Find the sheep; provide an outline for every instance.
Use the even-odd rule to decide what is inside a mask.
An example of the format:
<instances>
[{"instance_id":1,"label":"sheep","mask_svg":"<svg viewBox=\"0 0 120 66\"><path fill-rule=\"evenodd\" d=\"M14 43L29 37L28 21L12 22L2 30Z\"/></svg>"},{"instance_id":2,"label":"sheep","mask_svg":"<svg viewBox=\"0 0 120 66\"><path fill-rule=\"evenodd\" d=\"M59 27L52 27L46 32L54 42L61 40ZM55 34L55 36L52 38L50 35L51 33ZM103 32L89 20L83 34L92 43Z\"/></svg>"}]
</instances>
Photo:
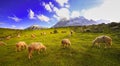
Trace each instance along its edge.
<instances>
[{"instance_id":1,"label":"sheep","mask_svg":"<svg viewBox=\"0 0 120 66\"><path fill-rule=\"evenodd\" d=\"M11 37L12 36L7 36L6 38L8 41Z\"/></svg>"},{"instance_id":2,"label":"sheep","mask_svg":"<svg viewBox=\"0 0 120 66\"><path fill-rule=\"evenodd\" d=\"M46 32L42 32L41 35L46 35Z\"/></svg>"},{"instance_id":3,"label":"sheep","mask_svg":"<svg viewBox=\"0 0 120 66\"><path fill-rule=\"evenodd\" d=\"M42 43L38 42L35 42L31 43L28 47L28 58L30 59L32 57L32 53L33 51L37 51L39 55L40 53L38 52L42 51L46 51L46 45L45 47Z\"/></svg>"},{"instance_id":4,"label":"sheep","mask_svg":"<svg viewBox=\"0 0 120 66\"><path fill-rule=\"evenodd\" d=\"M17 37L20 38L20 34L18 34Z\"/></svg>"},{"instance_id":5,"label":"sheep","mask_svg":"<svg viewBox=\"0 0 120 66\"><path fill-rule=\"evenodd\" d=\"M0 46L6 45L7 44L2 41L0 41Z\"/></svg>"},{"instance_id":6,"label":"sheep","mask_svg":"<svg viewBox=\"0 0 120 66\"><path fill-rule=\"evenodd\" d=\"M61 46L66 47L70 46L71 44L70 40L68 39L62 39L61 44Z\"/></svg>"},{"instance_id":7,"label":"sheep","mask_svg":"<svg viewBox=\"0 0 120 66\"><path fill-rule=\"evenodd\" d=\"M46 32L43 32L43 35L46 35Z\"/></svg>"},{"instance_id":8,"label":"sheep","mask_svg":"<svg viewBox=\"0 0 120 66\"><path fill-rule=\"evenodd\" d=\"M74 32L72 29L70 32L70 37Z\"/></svg>"},{"instance_id":9,"label":"sheep","mask_svg":"<svg viewBox=\"0 0 120 66\"><path fill-rule=\"evenodd\" d=\"M61 33L66 33L66 31L61 31Z\"/></svg>"},{"instance_id":10,"label":"sheep","mask_svg":"<svg viewBox=\"0 0 120 66\"><path fill-rule=\"evenodd\" d=\"M27 44L23 41L19 41L21 42L16 43L16 51L20 51L25 48L26 49L27 48Z\"/></svg>"},{"instance_id":11,"label":"sheep","mask_svg":"<svg viewBox=\"0 0 120 66\"><path fill-rule=\"evenodd\" d=\"M31 34L31 37L34 38L36 37L35 34Z\"/></svg>"},{"instance_id":12,"label":"sheep","mask_svg":"<svg viewBox=\"0 0 120 66\"><path fill-rule=\"evenodd\" d=\"M50 32L50 34L53 34L53 32Z\"/></svg>"},{"instance_id":13,"label":"sheep","mask_svg":"<svg viewBox=\"0 0 120 66\"><path fill-rule=\"evenodd\" d=\"M96 40L93 40L93 45L92 48L96 43L100 48L100 43L105 43L105 49L107 47L111 48L112 43L112 39L108 36L106 36L102 35L104 36L99 36L94 39Z\"/></svg>"}]
</instances>

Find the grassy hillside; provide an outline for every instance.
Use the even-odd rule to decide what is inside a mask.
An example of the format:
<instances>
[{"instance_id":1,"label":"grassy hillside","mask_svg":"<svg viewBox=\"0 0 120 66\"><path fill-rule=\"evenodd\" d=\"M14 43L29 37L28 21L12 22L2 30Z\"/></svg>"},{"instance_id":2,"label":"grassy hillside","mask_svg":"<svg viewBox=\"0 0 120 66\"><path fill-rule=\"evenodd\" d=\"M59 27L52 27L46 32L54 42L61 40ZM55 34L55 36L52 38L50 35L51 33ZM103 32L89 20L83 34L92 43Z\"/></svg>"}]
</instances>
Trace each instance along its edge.
<instances>
[{"instance_id":1,"label":"grassy hillside","mask_svg":"<svg viewBox=\"0 0 120 66\"><path fill-rule=\"evenodd\" d=\"M6 42L8 44L5 46L0 46L0 66L120 66L120 62L119 64L120 58L120 39L119 41L120 33L118 32L116 33L108 31L108 32L106 31L98 33L90 32L82 32L78 30L81 28L69 27L71 28L67 27L69 28L57 28L55 29L59 32L55 34L51 34L49 33L54 31L54 29L36 30L20 30L8 30L0 29L0 37L5 37L9 35L12 35L12 38L9 40L3 39L2 41ZM39 54L36 53L38 52L34 52L32 59L29 60L28 57L28 53L27 49L20 52L16 52L15 49L15 44L20 41L24 41L28 44L30 44L32 42L42 42L47 48L46 52L42 52ZM96 48L98 47L91 48L92 44L92 40L94 40L97 36L101 36L99 35L106 35L110 36L113 40L113 43L112 48L107 48L106 50L102 44L102 47L100 48ZM70 48L63 48L59 45L61 45L61 41L63 38L67 38L70 39L71 43L72 43ZM70 38L69 34L71 29L75 31L75 32ZM34 33L37 37L35 38L31 38L31 34L33 34ZM20 32L21 37L19 38L16 37L17 33L18 33ZM41 35L42 32L46 32L46 35ZM61 31L67 31L67 33L61 33ZM104 29L107 30L107 29L108 28Z\"/></svg>"}]
</instances>

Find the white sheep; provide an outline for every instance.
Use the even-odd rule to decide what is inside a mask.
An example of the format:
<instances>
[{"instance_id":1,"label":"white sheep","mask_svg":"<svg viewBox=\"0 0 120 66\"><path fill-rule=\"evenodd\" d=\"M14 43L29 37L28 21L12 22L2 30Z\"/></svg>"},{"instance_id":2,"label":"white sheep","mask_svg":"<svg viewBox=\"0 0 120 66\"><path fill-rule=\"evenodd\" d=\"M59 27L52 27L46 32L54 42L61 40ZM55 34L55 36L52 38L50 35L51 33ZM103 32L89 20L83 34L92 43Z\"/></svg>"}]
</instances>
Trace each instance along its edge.
<instances>
[{"instance_id":1,"label":"white sheep","mask_svg":"<svg viewBox=\"0 0 120 66\"><path fill-rule=\"evenodd\" d=\"M2 41L0 41L0 46L6 45L6 43Z\"/></svg>"},{"instance_id":2,"label":"white sheep","mask_svg":"<svg viewBox=\"0 0 120 66\"><path fill-rule=\"evenodd\" d=\"M67 47L71 45L71 43L69 39L64 39L61 41L61 45L64 47Z\"/></svg>"},{"instance_id":3,"label":"white sheep","mask_svg":"<svg viewBox=\"0 0 120 66\"><path fill-rule=\"evenodd\" d=\"M99 36L94 39L96 40L93 40L93 47L96 43L100 48L100 43L105 43L105 49L107 47L111 48L112 43L112 39L108 36L106 36L102 35L104 36Z\"/></svg>"},{"instance_id":4,"label":"white sheep","mask_svg":"<svg viewBox=\"0 0 120 66\"><path fill-rule=\"evenodd\" d=\"M32 52L36 50L38 53L38 55L40 51L46 51L46 45L45 47L42 43L38 42L35 42L31 43L28 47L28 58L30 59L32 56Z\"/></svg>"},{"instance_id":5,"label":"white sheep","mask_svg":"<svg viewBox=\"0 0 120 66\"><path fill-rule=\"evenodd\" d=\"M27 44L23 41L19 41L21 42L16 43L16 51L20 51L25 48L26 49L27 48Z\"/></svg>"}]
</instances>

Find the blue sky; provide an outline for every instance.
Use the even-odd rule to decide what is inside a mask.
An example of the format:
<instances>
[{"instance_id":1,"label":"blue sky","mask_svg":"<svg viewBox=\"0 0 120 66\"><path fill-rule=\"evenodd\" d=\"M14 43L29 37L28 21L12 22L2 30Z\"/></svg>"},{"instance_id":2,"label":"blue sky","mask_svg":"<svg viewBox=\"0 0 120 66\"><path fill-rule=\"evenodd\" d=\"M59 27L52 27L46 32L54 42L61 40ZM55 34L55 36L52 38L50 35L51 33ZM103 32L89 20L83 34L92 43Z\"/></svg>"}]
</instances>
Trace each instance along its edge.
<instances>
[{"instance_id":1,"label":"blue sky","mask_svg":"<svg viewBox=\"0 0 120 66\"><path fill-rule=\"evenodd\" d=\"M83 16L89 19L93 19L97 20L98 19L102 19L104 18L108 20L114 21L119 21L119 18L118 18L120 15L117 14L120 12L118 8L117 8L119 5L118 0L0 0L0 27L7 28L18 28L22 29L32 25L38 25L47 27L51 27L52 26L60 20L63 19L69 20L71 18L80 17L78 16ZM113 13L113 10L113 9L118 11ZM110 12L108 14L108 10L111 10ZM109 16L115 16L113 17L107 17ZM115 6L116 8L116 9L114 8ZM112 14L110 13L112 12ZM108 6L109 5L111 6ZM116 19L113 19L114 18Z\"/></svg>"}]
</instances>

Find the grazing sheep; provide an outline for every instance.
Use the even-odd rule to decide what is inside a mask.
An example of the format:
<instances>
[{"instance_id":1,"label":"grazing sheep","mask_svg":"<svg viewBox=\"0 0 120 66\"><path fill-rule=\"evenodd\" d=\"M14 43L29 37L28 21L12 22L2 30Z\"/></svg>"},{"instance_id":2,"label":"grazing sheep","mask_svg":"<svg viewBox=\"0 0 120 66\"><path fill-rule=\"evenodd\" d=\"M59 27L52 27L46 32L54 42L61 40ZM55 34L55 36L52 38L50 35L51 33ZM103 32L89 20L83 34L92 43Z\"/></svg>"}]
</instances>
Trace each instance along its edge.
<instances>
[{"instance_id":1,"label":"grazing sheep","mask_svg":"<svg viewBox=\"0 0 120 66\"><path fill-rule=\"evenodd\" d=\"M71 36L74 32L72 29L70 32L70 34Z\"/></svg>"},{"instance_id":2,"label":"grazing sheep","mask_svg":"<svg viewBox=\"0 0 120 66\"><path fill-rule=\"evenodd\" d=\"M35 34L31 34L31 37L34 38L36 37Z\"/></svg>"},{"instance_id":3,"label":"grazing sheep","mask_svg":"<svg viewBox=\"0 0 120 66\"><path fill-rule=\"evenodd\" d=\"M25 48L26 49L27 48L27 44L23 41L19 41L21 42L16 43L16 51L20 51Z\"/></svg>"},{"instance_id":4,"label":"grazing sheep","mask_svg":"<svg viewBox=\"0 0 120 66\"><path fill-rule=\"evenodd\" d=\"M93 42L93 47L96 43L100 48L100 43L105 43L105 49L106 47L106 46L110 48L111 48L112 43L112 39L108 36L98 36L100 37L96 37L96 38Z\"/></svg>"},{"instance_id":5,"label":"grazing sheep","mask_svg":"<svg viewBox=\"0 0 120 66\"><path fill-rule=\"evenodd\" d=\"M46 35L46 32L42 32L41 35Z\"/></svg>"},{"instance_id":6,"label":"grazing sheep","mask_svg":"<svg viewBox=\"0 0 120 66\"><path fill-rule=\"evenodd\" d=\"M46 35L46 32L43 32L43 35Z\"/></svg>"},{"instance_id":7,"label":"grazing sheep","mask_svg":"<svg viewBox=\"0 0 120 66\"><path fill-rule=\"evenodd\" d=\"M8 41L11 37L12 36L7 36L6 38Z\"/></svg>"},{"instance_id":8,"label":"grazing sheep","mask_svg":"<svg viewBox=\"0 0 120 66\"><path fill-rule=\"evenodd\" d=\"M2 41L0 41L0 46L6 45L7 44Z\"/></svg>"},{"instance_id":9,"label":"grazing sheep","mask_svg":"<svg viewBox=\"0 0 120 66\"><path fill-rule=\"evenodd\" d=\"M50 32L50 34L53 34L53 32Z\"/></svg>"},{"instance_id":10,"label":"grazing sheep","mask_svg":"<svg viewBox=\"0 0 120 66\"><path fill-rule=\"evenodd\" d=\"M17 37L20 38L20 34L18 34Z\"/></svg>"},{"instance_id":11,"label":"grazing sheep","mask_svg":"<svg viewBox=\"0 0 120 66\"><path fill-rule=\"evenodd\" d=\"M71 43L69 39L64 39L61 41L61 45L64 47L67 47L71 45Z\"/></svg>"},{"instance_id":12,"label":"grazing sheep","mask_svg":"<svg viewBox=\"0 0 120 66\"><path fill-rule=\"evenodd\" d=\"M66 33L66 31L61 31L61 33Z\"/></svg>"},{"instance_id":13,"label":"grazing sheep","mask_svg":"<svg viewBox=\"0 0 120 66\"><path fill-rule=\"evenodd\" d=\"M38 55L40 51L46 51L46 47L41 43L39 42L36 42L32 43L32 44L28 46L28 58L30 59L32 56L32 52L36 50L38 53Z\"/></svg>"}]
</instances>

